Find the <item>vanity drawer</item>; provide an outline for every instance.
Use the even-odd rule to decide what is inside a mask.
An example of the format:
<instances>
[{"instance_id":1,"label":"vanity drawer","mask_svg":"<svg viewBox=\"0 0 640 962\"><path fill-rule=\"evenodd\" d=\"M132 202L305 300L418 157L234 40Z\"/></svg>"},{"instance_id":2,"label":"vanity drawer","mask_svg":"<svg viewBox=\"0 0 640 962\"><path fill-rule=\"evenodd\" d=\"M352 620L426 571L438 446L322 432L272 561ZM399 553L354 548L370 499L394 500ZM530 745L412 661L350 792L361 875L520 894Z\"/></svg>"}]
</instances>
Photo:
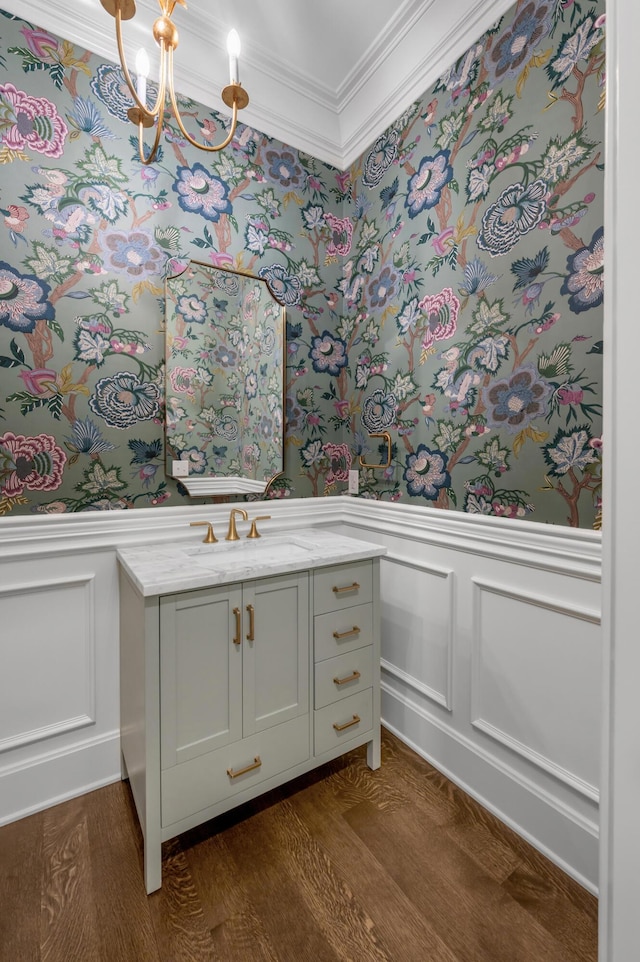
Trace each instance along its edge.
<instances>
[{"instance_id":1,"label":"vanity drawer","mask_svg":"<svg viewBox=\"0 0 640 962\"><path fill-rule=\"evenodd\" d=\"M337 701L344 699L357 692L371 687L373 673L372 656L373 650L370 645L320 662L315 666L315 708L318 709Z\"/></svg>"},{"instance_id":2,"label":"vanity drawer","mask_svg":"<svg viewBox=\"0 0 640 962\"><path fill-rule=\"evenodd\" d=\"M347 564L317 569L314 573L314 613L319 614L332 611L336 611L370 602L372 598L372 564L370 560L358 562L352 562Z\"/></svg>"},{"instance_id":3,"label":"vanity drawer","mask_svg":"<svg viewBox=\"0 0 640 962\"><path fill-rule=\"evenodd\" d=\"M372 727L372 710L373 704L372 689L370 688L348 697L314 712L315 720L315 755L320 755L361 734L369 731Z\"/></svg>"},{"instance_id":4,"label":"vanity drawer","mask_svg":"<svg viewBox=\"0 0 640 962\"><path fill-rule=\"evenodd\" d=\"M326 614L316 616L314 620L314 660L318 662L372 644L373 638L373 613L371 603L353 607L341 612L330 612Z\"/></svg>"},{"instance_id":5,"label":"vanity drawer","mask_svg":"<svg viewBox=\"0 0 640 962\"><path fill-rule=\"evenodd\" d=\"M164 828L192 815L307 760L310 756L309 730L307 718L297 718L177 765L161 773L161 823ZM248 767L250 770L233 778L228 774L228 770L236 772ZM253 767L256 758L260 759L260 766Z\"/></svg>"}]
</instances>

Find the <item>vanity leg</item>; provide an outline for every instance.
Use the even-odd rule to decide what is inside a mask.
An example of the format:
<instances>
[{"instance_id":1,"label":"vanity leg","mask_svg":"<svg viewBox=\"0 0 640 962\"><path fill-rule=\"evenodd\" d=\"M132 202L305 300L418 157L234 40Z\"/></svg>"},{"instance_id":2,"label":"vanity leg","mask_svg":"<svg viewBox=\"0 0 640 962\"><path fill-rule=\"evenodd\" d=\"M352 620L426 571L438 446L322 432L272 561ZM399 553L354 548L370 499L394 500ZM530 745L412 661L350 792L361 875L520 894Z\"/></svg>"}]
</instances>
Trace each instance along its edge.
<instances>
[{"instance_id":1,"label":"vanity leg","mask_svg":"<svg viewBox=\"0 0 640 962\"><path fill-rule=\"evenodd\" d=\"M374 739L367 743L367 764L370 769L375 770L379 768L381 764L381 739L379 730Z\"/></svg>"},{"instance_id":2,"label":"vanity leg","mask_svg":"<svg viewBox=\"0 0 640 962\"><path fill-rule=\"evenodd\" d=\"M162 882L162 867L161 844L153 845L148 845L145 839L144 848L144 876L146 893L149 894L161 888Z\"/></svg>"}]
</instances>

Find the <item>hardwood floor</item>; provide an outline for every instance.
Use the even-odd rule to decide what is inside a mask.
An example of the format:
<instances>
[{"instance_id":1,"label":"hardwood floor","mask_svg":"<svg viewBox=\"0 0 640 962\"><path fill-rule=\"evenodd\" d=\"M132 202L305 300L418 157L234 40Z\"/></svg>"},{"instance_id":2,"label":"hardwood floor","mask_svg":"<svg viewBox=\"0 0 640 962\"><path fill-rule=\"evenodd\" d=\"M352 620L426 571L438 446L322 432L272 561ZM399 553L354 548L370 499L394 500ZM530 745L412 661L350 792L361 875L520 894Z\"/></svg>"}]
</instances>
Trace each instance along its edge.
<instances>
[{"instance_id":1,"label":"hardwood floor","mask_svg":"<svg viewBox=\"0 0 640 962\"><path fill-rule=\"evenodd\" d=\"M596 962L597 901L389 733L383 733L383 765L377 773L366 768L364 747L163 846L163 888L148 898L143 890L141 837L127 783L114 784L0 829L0 962L330 962Z\"/></svg>"}]
</instances>

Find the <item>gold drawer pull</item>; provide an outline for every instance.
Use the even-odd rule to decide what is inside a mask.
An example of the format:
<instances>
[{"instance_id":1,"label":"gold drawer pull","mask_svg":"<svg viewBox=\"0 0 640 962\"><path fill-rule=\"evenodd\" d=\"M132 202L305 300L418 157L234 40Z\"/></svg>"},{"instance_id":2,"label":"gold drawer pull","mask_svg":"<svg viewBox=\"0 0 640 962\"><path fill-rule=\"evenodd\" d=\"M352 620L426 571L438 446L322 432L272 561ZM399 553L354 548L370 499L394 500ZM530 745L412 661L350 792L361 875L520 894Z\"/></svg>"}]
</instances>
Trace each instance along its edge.
<instances>
[{"instance_id":1,"label":"gold drawer pull","mask_svg":"<svg viewBox=\"0 0 640 962\"><path fill-rule=\"evenodd\" d=\"M360 589L360 583L355 582L350 585L342 587L333 586L332 590L335 594L339 594L347 592L355 591Z\"/></svg>"},{"instance_id":2,"label":"gold drawer pull","mask_svg":"<svg viewBox=\"0 0 640 962\"><path fill-rule=\"evenodd\" d=\"M227 775L232 779L234 779L249 772L259 768L262 764L261 760L259 756L255 756L253 763L235 772L232 768L227 769Z\"/></svg>"},{"instance_id":3,"label":"gold drawer pull","mask_svg":"<svg viewBox=\"0 0 640 962\"><path fill-rule=\"evenodd\" d=\"M338 686L340 686L355 680L359 679L361 676L359 671L355 670L350 676L341 679L336 677L333 678L333 682Z\"/></svg>"},{"instance_id":4,"label":"gold drawer pull","mask_svg":"<svg viewBox=\"0 0 640 962\"><path fill-rule=\"evenodd\" d=\"M338 732L341 732L361 722L359 715L354 714L351 720L345 724L339 725L336 723L333 724L333 728Z\"/></svg>"},{"instance_id":5,"label":"gold drawer pull","mask_svg":"<svg viewBox=\"0 0 640 962\"><path fill-rule=\"evenodd\" d=\"M356 635L360 633L360 628L357 626L353 626L352 629L342 632L338 632L334 631L333 634L334 639L339 640Z\"/></svg>"},{"instance_id":6,"label":"gold drawer pull","mask_svg":"<svg viewBox=\"0 0 640 962\"><path fill-rule=\"evenodd\" d=\"M235 615L236 631L233 640L234 645L241 645L241 613L239 608L235 607L233 610L233 614Z\"/></svg>"}]
</instances>

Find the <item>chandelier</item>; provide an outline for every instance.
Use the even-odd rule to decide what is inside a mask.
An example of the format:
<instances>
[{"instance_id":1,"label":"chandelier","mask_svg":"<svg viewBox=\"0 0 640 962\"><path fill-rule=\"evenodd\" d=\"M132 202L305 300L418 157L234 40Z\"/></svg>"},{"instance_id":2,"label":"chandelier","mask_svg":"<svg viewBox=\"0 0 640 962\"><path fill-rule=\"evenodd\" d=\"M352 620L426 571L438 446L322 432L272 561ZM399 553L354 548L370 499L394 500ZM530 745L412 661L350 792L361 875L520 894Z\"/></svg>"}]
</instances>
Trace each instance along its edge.
<instances>
[{"instance_id":1,"label":"chandelier","mask_svg":"<svg viewBox=\"0 0 640 962\"><path fill-rule=\"evenodd\" d=\"M221 92L222 101L232 112L231 128L226 138L218 145L199 143L185 129L177 104L173 76L173 53L178 45L178 32L171 18L177 3L186 8L186 0L158 0L162 15L153 24L153 36L160 49L160 60L158 90L155 104L150 107L147 101L147 80L149 72L149 60L144 48L139 51L136 60L137 83L134 85L126 63L122 38L122 21L133 19L136 12L135 0L101 0L102 7L116 20L116 38L122 70L134 104L128 111L128 117L138 128L140 161L146 165L152 163L156 156L163 127L167 93L175 120L183 136L193 146L206 151L215 152L222 150L232 141L237 123L237 112L249 104L249 97L238 80L239 36L235 30L230 31L227 42L229 60L230 82ZM150 152L145 155L144 146L144 130L156 126L154 142Z\"/></svg>"}]
</instances>

